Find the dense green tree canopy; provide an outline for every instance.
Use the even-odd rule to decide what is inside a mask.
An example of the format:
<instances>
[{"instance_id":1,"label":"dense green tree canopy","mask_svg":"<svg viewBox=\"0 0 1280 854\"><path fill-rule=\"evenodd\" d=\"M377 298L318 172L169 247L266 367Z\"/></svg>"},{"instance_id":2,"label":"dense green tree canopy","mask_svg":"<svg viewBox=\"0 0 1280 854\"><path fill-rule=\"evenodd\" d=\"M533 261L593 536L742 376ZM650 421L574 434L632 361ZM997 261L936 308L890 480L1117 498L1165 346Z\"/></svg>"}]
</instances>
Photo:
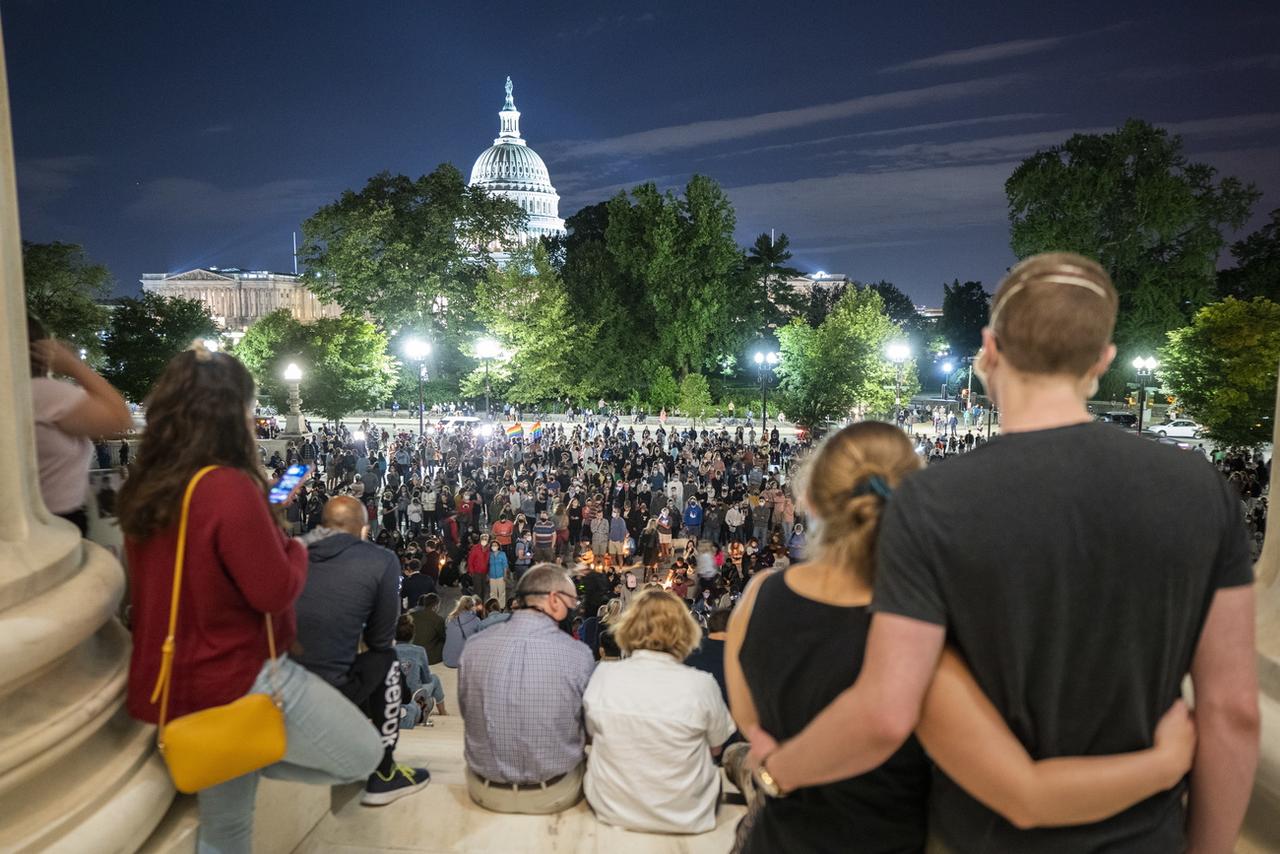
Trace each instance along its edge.
<instances>
[{"instance_id":1,"label":"dense green tree canopy","mask_svg":"<svg viewBox=\"0 0 1280 854\"><path fill-rule=\"evenodd\" d=\"M1271 441L1277 384L1277 368L1280 363L1280 304L1260 297L1245 302L1230 297L1199 309L1190 326L1168 333L1168 342L1160 351L1160 379L1207 429L1209 437L1228 446L1250 447Z\"/></svg>"},{"instance_id":2,"label":"dense green tree canopy","mask_svg":"<svg viewBox=\"0 0 1280 854\"><path fill-rule=\"evenodd\" d=\"M951 348L953 353L963 356L975 355L981 346L981 331L988 319L990 295L985 292L981 282L969 281L962 284L957 280L949 285L944 285L944 295L941 318L937 330Z\"/></svg>"},{"instance_id":3,"label":"dense green tree canopy","mask_svg":"<svg viewBox=\"0 0 1280 854\"><path fill-rule=\"evenodd\" d=\"M760 234L748 250L745 260L746 273L753 287L747 300L743 301L744 312L750 315L757 329L776 329L804 311L808 302L806 294L798 293L787 283L788 279L799 276L800 271L788 265L792 258L787 233L776 235Z\"/></svg>"},{"instance_id":4,"label":"dense green tree canopy","mask_svg":"<svg viewBox=\"0 0 1280 854\"><path fill-rule=\"evenodd\" d=\"M1010 208L1012 250L1019 259L1045 251L1075 251L1098 260L1111 274L1121 299L1116 339L1122 354L1160 344L1166 331L1184 326L1199 307L1213 299L1216 261L1225 244L1224 230L1242 228L1259 193L1232 176L1218 179L1212 166L1189 161L1183 153L1181 139L1142 121L1131 120L1111 134L1077 134L1060 146L1037 153L1023 162L1005 184Z\"/></svg>"},{"instance_id":5,"label":"dense green tree canopy","mask_svg":"<svg viewBox=\"0 0 1280 854\"><path fill-rule=\"evenodd\" d=\"M1237 266L1220 272L1218 278L1219 293L1223 296L1232 296L1245 301L1259 296L1280 303L1280 208L1271 212L1269 221L1263 227L1233 245L1231 251Z\"/></svg>"},{"instance_id":6,"label":"dense green tree canopy","mask_svg":"<svg viewBox=\"0 0 1280 854\"><path fill-rule=\"evenodd\" d=\"M525 222L525 214L513 201L467 185L458 169L444 163L433 172L416 179L384 172L372 177L360 192L346 191L336 201L321 208L303 223L304 242L300 251L307 267L306 282L317 295L340 304L346 311L369 314L389 328L412 327L435 338L462 336L472 323L476 290L493 264L488 249L505 245Z\"/></svg>"},{"instance_id":7,"label":"dense green tree canopy","mask_svg":"<svg viewBox=\"0 0 1280 854\"><path fill-rule=\"evenodd\" d=\"M303 370L300 393L305 411L318 413L328 420L336 420L352 412L382 406L393 391L397 366L387 352L387 337L370 322L356 315L321 319L309 324L299 323L285 309L268 314L251 326L234 351L254 375L262 397L267 398L282 412L287 405L287 387L282 378L285 367L292 361Z\"/></svg>"},{"instance_id":8,"label":"dense green tree canopy","mask_svg":"<svg viewBox=\"0 0 1280 854\"><path fill-rule=\"evenodd\" d=\"M75 348L82 348L95 356L100 353L102 341L99 334L107 328L108 314L99 303L110 294L112 279L106 267L89 261L80 245L58 242L43 244L24 241L22 246L25 293L28 311L40 319L52 336L67 341Z\"/></svg>"},{"instance_id":9,"label":"dense green tree canopy","mask_svg":"<svg viewBox=\"0 0 1280 854\"><path fill-rule=\"evenodd\" d=\"M547 248L539 243L520 248L504 267L492 270L478 293L477 315L487 332L499 342L507 355L498 365L490 365L490 382L509 402L525 404L570 397L577 398L590 393L582 381L582 359L575 345L584 339L593 340L596 327L586 312L572 312L564 282L550 260ZM469 380L469 387L483 393L483 370L479 367Z\"/></svg>"},{"instance_id":10,"label":"dense green tree canopy","mask_svg":"<svg viewBox=\"0 0 1280 854\"><path fill-rule=\"evenodd\" d=\"M166 297L146 292L140 298L125 298L118 301L103 343L104 376L129 400L141 403L172 357L188 347L198 338L215 337L220 333L205 304L196 300Z\"/></svg>"},{"instance_id":11,"label":"dense green tree canopy","mask_svg":"<svg viewBox=\"0 0 1280 854\"><path fill-rule=\"evenodd\" d=\"M780 330L781 360L778 370L785 411L789 418L814 427L827 420L848 417L856 405L871 413L886 413L892 410L895 398L896 367L885 358L885 348L889 342L902 336L904 331L885 314L883 299L876 291L866 288L855 288L847 291L822 323L816 328L797 318ZM918 389L913 360L902 366L902 400L908 400Z\"/></svg>"}]
</instances>

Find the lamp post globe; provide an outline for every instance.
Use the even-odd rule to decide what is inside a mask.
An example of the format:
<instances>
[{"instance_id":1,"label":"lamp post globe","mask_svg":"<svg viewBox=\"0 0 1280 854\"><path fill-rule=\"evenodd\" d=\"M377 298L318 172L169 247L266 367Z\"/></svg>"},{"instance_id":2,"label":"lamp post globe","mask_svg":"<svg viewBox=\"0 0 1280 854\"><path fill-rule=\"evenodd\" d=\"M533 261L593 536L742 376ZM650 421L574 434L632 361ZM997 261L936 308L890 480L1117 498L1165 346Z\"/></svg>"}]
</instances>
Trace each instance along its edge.
<instances>
[{"instance_id":1,"label":"lamp post globe","mask_svg":"<svg viewBox=\"0 0 1280 854\"><path fill-rule=\"evenodd\" d=\"M486 336L479 339L476 343L475 352L484 364L485 378L486 418L491 417L491 402L489 364L490 360L497 357L501 352L501 347L495 339Z\"/></svg>"},{"instance_id":2,"label":"lamp post globe","mask_svg":"<svg viewBox=\"0 0 1280 854\"><path fill-rule=\"evenodd\" d=\"M296 363L290 362L283 371L283 377L288 387L289 394L288 398L289 406L289 411L286 418L285 432L290 435L302 435L302 420L300 390L300 383L303 377L303 371Z\"/></svg>"},{"instance_id":3,"label":"lamp post globe","mask_svg":"<svg viewBox=\"0 0 1280 854\"><path fill-rule=\"evenodd\" d=\"M776 351L771 350L767 351L757 351L751 356L757 367L761 385L762 399L762 408L761 412L762 424L762 437L767 437L767 379L769 374L779 362L779 355Z\"/></svg>"},{"instance_id":4,"label":"lamp post globe","mask_svg":"<svg viewBox=\"0 0 1280 854\"><path fill-rule=\"evenodd\" d=\"M1146 399L1146 389L1148 380L1152 377L1159 364L1156 358L1149 356L1138 356L1132 361L1138 380L1138 410L1137 435L1142 436Z\"/></svg>"},{"instance_id":5,"label":"lamp post globe","mask_svg":"<svg viewBox=\"0 0 1280 854\"><path fill-rule=\"evenodd\" d=\"M418 362L418 389L419 441L423 437L425 421L424 416L424 383L427 378L426 358L431 354L431 343L419 337L411 337L404 343L404 352L410 360Z\"/></svg>"},{"instance_id":6,"label":"lamp post globe","mask_svg":"<svg viewBox=\"0 0 1280 854\"><path fill-rule=\"evenodd\" d=\"M896 341L888 344L885 351L887 359L895 365L895 419L901 406L901 387L902 365L911 355L910 345L906 342Z\"/></svg>"}]
</instances>

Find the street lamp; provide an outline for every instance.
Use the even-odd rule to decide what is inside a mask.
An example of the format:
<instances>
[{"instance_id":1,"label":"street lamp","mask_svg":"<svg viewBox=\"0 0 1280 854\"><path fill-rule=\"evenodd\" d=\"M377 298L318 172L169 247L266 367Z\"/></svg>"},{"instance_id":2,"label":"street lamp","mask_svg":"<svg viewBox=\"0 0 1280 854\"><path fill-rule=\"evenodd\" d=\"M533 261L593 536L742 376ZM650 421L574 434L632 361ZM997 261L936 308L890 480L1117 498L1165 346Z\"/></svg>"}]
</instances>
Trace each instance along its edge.
<instances>
[{"instance_id":1,"label":"street lamp","mask_svg":"<svg viewBox=\"0 0 1280 854\"><path fill-rule=\"evenodd\" d=\"M301 402L299 388L303 375L301 368L296 363L290 362L283 372L283 377L288 386L289 392L288 400L289 404L289 411L286 421L286 433L290 435L302 435L302 423Z\"/></svg>"},{"instance_id":2,"label":"street lamp","mask_svg":"<svg viewBox=\"0 0 1280 854\"><path fill-rule=\"evenodd\" d=\"M1138 413L1137 432L1140 437L1143 429L1143 421L1145 409L1146 389L1147 382L1153 375L1159 363L1154 357L1145 357L1139 356L1133 360L1132 364L1135 369L1138 380Z\"/></svg>"},{"instance_id":3,"label":"street lamp","mask_svg":"<svg viewBox=\"0 0 1280 854\"><path fill-rule=\"evenodd\" d=\"M427 378L426 358L431 354L431 346L429 342L415 337L407 340L404 345L405 352L410 360L419 362L418 383L419 399L418 403L419 425L419 440L424 434L424 382Z\"/></svg>"},{"instance_id":4,"label":"street lamp","mask_svg":"<svg viewBox=\"0 0 1280 854\"><path fill-rule=\"evenodd\" d=\"M947 388L950 376L954 370L954 363L947 361L942 364L941 368L943 375L942 390L942 400L947 401Z\"/></svg>"},{"instance_id":5,"label":"street lamp","mask_svg":"<svg viewBox=\"0 0 1280 854\"><path fill-rule=\"evenodd\" d=\"M486 418L491 417L490 383L489 364L490 360L497 357L502 352L499 343L491 337L483 337L476 342L475 351L477 356L483 361L485 374Z\"/></svg>"},{"instance_id":6,"label":"street lamp","mask_svg":"<svg viewBox=\"0 0 1280 854\"><path fill-rule=\"evenodd\" d=\"M901 408L901 383L903 363L910 358L911 354L910 346L907 342L897 341L886 345L886 358L895 364L896 371L895 386L895 409Z\"/></svg>"},{"instance_id":7,"label":"street lamp","mask_svg":"<svg viewBox=\"0 0 1280 854\"><path fill-rule=\"evenodd\" d=\"M769 351L758 351L753 355L753 359L757 366L761 385L762 397L762 436L767 434L767 375L774 370L779 360L779 354L775 351Z\"/></svg>"}]
</instances>

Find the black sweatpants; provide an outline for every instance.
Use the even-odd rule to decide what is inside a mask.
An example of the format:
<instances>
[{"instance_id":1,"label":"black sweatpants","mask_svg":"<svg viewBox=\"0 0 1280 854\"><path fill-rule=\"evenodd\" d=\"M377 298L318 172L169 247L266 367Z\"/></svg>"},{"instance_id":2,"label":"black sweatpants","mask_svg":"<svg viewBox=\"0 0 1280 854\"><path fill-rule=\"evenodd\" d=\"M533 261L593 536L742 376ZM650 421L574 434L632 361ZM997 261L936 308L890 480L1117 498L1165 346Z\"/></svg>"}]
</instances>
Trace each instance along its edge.
<instances>
[{"instance_id":1,"label":"black sweatpants","mask_svg":"<svg viewBox=\"0 0 1280 854\"><path fill-rule=\"evenodd\" d=\"M336 686L342 694L365 713L378 731L384 746L384 757L377 770L384 776L389 775L394 765L393 754L399 735L401 706L404 699L403 676L398 657L393 649L383 650L368 650L358 655L344 682Z\"/></svg>"}]
</instances>

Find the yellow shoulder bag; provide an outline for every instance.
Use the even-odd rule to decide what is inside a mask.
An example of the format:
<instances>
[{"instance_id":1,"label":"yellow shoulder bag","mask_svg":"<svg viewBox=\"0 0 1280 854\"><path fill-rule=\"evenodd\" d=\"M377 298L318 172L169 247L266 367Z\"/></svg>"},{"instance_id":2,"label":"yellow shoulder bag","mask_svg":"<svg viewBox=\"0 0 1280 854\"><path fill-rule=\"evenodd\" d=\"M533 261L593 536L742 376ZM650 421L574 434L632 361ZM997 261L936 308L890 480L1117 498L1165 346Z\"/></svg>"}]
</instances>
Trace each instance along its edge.
<instances>
[{"instance_id":1,"label":"yellow shoulder bag","mask_svg":"<svg viewBox=\"0 0 1280 854\"><path fill-rule=\"evenodd\" d=\"M187 486L181 507L168 630L162 649L161 667L151 699L151 703L160 702L157 732L157 743L177 790L190 794L258 770L281 760L286 753L286 732L278 681L278 668L271 616L264 615L271 659L270 669L273 695L250 693L226 705L212 707L168 721L167 716L175 650L175 639L190 503L195 488L199 481L217 466L207 466L197 471Z\"/></svg>"}]
</instances>

